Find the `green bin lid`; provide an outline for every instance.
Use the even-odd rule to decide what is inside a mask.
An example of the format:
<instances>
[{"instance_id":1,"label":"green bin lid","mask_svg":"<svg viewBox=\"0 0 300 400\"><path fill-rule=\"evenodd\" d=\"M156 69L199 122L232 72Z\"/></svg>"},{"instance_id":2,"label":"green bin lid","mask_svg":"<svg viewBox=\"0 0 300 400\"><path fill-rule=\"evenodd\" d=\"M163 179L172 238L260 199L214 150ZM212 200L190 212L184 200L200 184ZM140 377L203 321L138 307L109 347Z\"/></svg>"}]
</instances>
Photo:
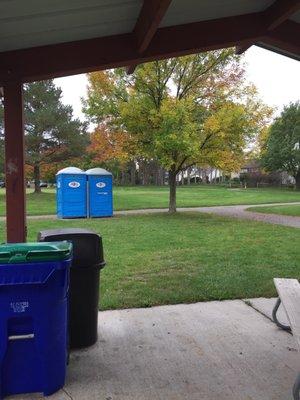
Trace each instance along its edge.
<instances>
[{"instance_id":1,"label":"green bin lid","mask_svg":"<svg viewBox=\"0 0 300 400\"><path fill-rule=\"evenodd\" d=\"M39 262L56 261L61 261L66 260L70 258L72 253L72 243L67 241L60 241L58 242L46 242L22 243L4 244L0 245L0 264L10 264Z\"/></svg>"}]
</instances>

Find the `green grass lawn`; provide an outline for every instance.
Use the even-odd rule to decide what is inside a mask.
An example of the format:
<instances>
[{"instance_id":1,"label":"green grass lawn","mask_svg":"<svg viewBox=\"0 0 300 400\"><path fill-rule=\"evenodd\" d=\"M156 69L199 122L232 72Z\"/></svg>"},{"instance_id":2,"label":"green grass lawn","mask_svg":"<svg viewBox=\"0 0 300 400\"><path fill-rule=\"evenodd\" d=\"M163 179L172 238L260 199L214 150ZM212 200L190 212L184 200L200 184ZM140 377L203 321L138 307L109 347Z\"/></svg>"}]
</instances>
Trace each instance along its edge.
<instances>
[{"instance_id":1,"label":"green grass lawn","mask_svg":"<svg viewBox=\"0 0 300 400\"><path fill-rule=\"evenodd\" d=\"M38 230L62 227L81 227L94 230L103 236L105 255L107 265L101 274L101 309L111 309L133 307L145 307L154 305L227 299L259 297L270 297L276 294L272 281L273 277L287 277L300 278L300 229L220 217L190 212L174 215L162 214L115 217L111 219L83 220L29 220L29 240L35 241ZM1 235L0 240L4 240L4 227L1 221Z\"/></svg>"},{"instance_id":2,"label":"green grass lawn","mask_svg":"<svg viewBox=\"0 0 300 400\"><path fill-rule=\"evenodd\" d=\"M296 216L300 217L300 205L287 205L283 206L255 207L248 208L248 211L271 214L287 215L290 216Z\"/></svg>"},{"instance_id":3,"label":"green grass lawn","mask_svg":"<svg viewBox=\"0 0 300 400\"><path fill-rule=\"evenodd\" d=\"M217 205L252 204L287 202L291 202L300 201L300 192L296 192L292 190L278 189L233 189L222 187L203 185L201 186L190 186L178 187L177 200L178 207L212 206ZM114 187L114 210L124 210L148 208L159 208L168 206L168 187ZM51 189L47 189L40 195L36 195L29 189L27 197L27 209L29 215L37 215L56 214L55 194L55 190ZM0 189L0 215L5 215L5 193L3 189Z\"/></svg>"}]
</instances>

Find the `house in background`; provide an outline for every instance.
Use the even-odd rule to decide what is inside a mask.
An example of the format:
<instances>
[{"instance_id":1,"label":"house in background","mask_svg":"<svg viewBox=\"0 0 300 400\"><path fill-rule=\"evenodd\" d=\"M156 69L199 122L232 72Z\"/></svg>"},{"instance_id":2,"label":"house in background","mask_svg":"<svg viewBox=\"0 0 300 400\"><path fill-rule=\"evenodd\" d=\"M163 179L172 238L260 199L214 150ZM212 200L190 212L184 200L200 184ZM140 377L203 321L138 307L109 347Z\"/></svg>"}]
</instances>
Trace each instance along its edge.
<instances>
[{"instance_id":1,"label":"house in background","mask_svg":"<svg viewBox=\"0 0 300 400\"><path fill-rule=\"evenodd\" d=\"M230 173L208 166L202 167L191 167L177 175L177 185L203 183L209 184L224 183L230 181L236 181L237 184L248 187L293 186L295 183L295 179L285 172L266 172L262 167L258 159L251 159L244 164L239 171Z\"/></svg>"},{"instance_id":2,"label":"house in background","mask_svg":"<svg viewBox=\"0 0 300 400\"><path fill-rule=\"evenodd\" d=\"M249 174L258 173L262 173L262 169L258 160L254 159L250 160L242 166L241 171L240 169L239 174Z\"/></svg>"},{"instance_id":3,"label":"house in background","mask_svg":"<svg viewBox=\"0 0 300 400\"><path fill-rule=\"evenodd\" d=\"M225 179L225 174L221 170L208 166L203 167L191 167L184 171L178 174L177 179L178 184L202 183L219 183Z\"/></svg>"},{"instance_id":4,"label":"house in background","mask_svg":"<svg viewBox=\"0 0 300 400\"><path fill-rule=\"evenodd\" d=\"M291 176L285 172L266 172L262 167L258 159L252 159L247 162L236 175L234 176L238 178L248 186L254 186L258 187L267 186L287 186L295 184L295 179Z\"/></svg>"}]
</instances>

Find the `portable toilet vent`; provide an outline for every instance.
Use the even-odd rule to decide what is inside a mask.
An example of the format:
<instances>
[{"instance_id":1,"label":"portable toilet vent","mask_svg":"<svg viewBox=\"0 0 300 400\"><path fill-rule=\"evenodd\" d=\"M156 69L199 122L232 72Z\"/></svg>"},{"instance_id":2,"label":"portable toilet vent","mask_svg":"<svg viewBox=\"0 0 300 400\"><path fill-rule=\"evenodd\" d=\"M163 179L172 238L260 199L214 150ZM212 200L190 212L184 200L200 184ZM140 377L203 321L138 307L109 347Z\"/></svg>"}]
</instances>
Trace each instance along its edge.
<instances>
[{"instance_id":1,"label":"portable toilet vent","mask_svg":"<svg viewBox=\"0 0 300 400\"><path fill-rule=\"evenodd\" d=\"M87 178L88 182L88 201L89 217L111 217L113 214L113 207L112 178L112 174L104 169L100 168L94 168L86 171Z\"/></svg>"},{"instance_id":2,"label":"portable toilet vent","mask_svg":"<svg viewBox=\"0 0 300 400\"><path fill-rule=\"evenodd\" d=\"M74 167L69 167L61 170L56 174L57 190L57 214L58 218L87 218L87 183L86 174L81 169Z\"/></svg>"}]
</instances>

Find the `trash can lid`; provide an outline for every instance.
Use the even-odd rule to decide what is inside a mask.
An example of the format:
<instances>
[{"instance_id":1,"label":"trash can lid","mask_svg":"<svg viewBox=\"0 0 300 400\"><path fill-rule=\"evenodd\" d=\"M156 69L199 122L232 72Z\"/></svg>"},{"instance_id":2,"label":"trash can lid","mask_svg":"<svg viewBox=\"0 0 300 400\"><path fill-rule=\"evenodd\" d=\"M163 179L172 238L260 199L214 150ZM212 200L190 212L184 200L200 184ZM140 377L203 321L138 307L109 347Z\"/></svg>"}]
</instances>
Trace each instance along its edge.
<instances>
[{"instance_id":1,"label":"trash can lid","mask_svg":"<svg viewBox=\"0 0 300 400\"><path fill-rule=\"evenodd\" d=\"M39 231L37 239L40 242L56 242L62 240L72 241L73 245L73 253L72 266L75 267L85 268L94 265L104 264L104 260L102 240L101 236L94 232L86 229L78 228L62 228L60 229L54 229Z\"/></svg>"},{"instance_id":2,"label":"trash can lid","mask_svg":"<svg viewBox=\"0 0 300 400\"><path fill-rule=\"evenodd\" d=\"M60 241L58 242L45 242L23 243L4 244L0 245L0 264L10 264L40 262L57 261L61 261L65 260L70 259L72 252L72 243L67 241Z\"/></svg>"},{"instance_id":3,"label":"trash can lid","mask_svg":"<svg viewBox=\"0 0 300 400\"><path fill-rule=\"evenodd\" d=\"M93 169L88 169L86 172L87 175L98 175L100 176L107 175L111 176L112 174L112 173L102 168L91 168Z\"/></svg>"},{"instance_id":4,"label":"trash can lid","mask_svg":"<svg viewBox=\"0 0 300 400\"><path fill-rule=\"evenodd\" d=\"M66 168L59 170L56 175L63 174L85 174L85 172L79 168L75 167L66 167Z\"/></svg>"}]
</instances>

